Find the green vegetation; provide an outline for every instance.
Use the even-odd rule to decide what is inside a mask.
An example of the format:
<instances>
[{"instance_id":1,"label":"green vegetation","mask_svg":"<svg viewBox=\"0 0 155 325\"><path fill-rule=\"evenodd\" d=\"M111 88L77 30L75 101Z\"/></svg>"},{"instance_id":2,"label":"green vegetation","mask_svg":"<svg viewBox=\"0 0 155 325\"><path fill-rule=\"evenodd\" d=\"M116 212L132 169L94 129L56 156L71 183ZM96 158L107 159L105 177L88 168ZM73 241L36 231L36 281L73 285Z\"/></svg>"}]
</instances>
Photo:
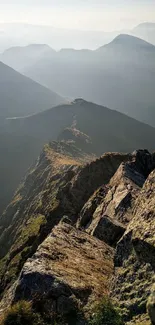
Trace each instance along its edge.
<instances>
[{"instance_id":1,"label":"green vegetation","mask_svg":"<svg viewBox=\"0 0 155 325\"><path fill-rule=\"evenodd\" d=\"M23 243L27 242L30 238L33 238L37 236L41 225L45 223L46 221L45 216L41 215L36 215L38 216L32 216L28 221L26 226L25 224L24 228L22 224L21 227L21 231L20 236L15 244L15 246L19 247L23 245Z\"/></svg>"},{"instance_id":2,"label":"green vegetation","mask_svg":"<svg viewBox=\"0 0 155 325\"><path fill-rule=\"evenodd\" d=\"M43 325L43 321L40 316L40 315L34 312L32 308L31 302L21 301L9 308L5 315L3 320L2 321L1 325Z\"/></svg>"},{"instance_id":3,"label":"green vegetation","mask_svg":"<svg viewBox=\"0 0 155 325\"><path fill-rule=\"evenodd\" d=\"M92 325L122 325L124 324L121 316L118 309L114 306L109 298L105 297L104 297L101 302L94 307L93 315L91 319L89 324Z\"/></svg>"},{"instance_id":4,"label":"green vegetation","mask_svg":"<svg viewBox=\"0 0 155 325\"><path fill-rule=\"evenodd\" d=\"M60 316L55 314L49 315L43 313L41 314L35 310L33 309L32 304L31 302L27 302L27 301L22 300L12 306L8 309L0 323L0 325L68 325L72 325L76 323L77 317L76 311L71 312L70 314L65 317Z\"/></svg>"},{"instance_id":5,"label":"green vegetation","mask_svg":"<svg viewBox=\"0 0 155 325\"><path fill-rule=\"evenodd\" d=\"M0 261L0 278L1 286L4 281L4 287L5 285L5 281L8 283L13 283L16 279L23 265L27 259L31 256L34 251L33 246L35 247L39 233L40 227L46 223L46 219L45 216L38 214L38 215L30 217L29 219L25 224L24 226L22 223L18 230L17 228L17 233L16 235L17 239L12 247L11 251L2 259Z\"/></svg>"}]
</instances>

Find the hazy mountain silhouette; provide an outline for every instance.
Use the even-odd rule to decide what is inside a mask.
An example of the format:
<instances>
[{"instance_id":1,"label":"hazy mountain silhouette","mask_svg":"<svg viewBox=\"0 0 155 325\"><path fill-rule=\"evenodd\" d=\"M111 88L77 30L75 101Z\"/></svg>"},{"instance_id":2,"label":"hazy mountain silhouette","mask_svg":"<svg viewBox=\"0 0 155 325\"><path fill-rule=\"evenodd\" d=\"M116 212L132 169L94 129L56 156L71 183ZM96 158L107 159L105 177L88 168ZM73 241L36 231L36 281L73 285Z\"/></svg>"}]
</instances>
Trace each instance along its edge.
<instances>
[{"instance_id":1,"label":"hazy mountain silhouette","mask_svg":"<svg viewBox=\"0 0 155 325\"><path fill-rule=\"evenodd\" d=\"M19 116L25 116L45 110L60 103L64 101L62 97L32 80L22 75L6 65L0 62L0 118Z\"/></svg>"},{"instance_id":2,"label":"hazy mountain silhouette","mask_svg":"<svg viewBox=\"0 0 155 325\"><path fill-rule=\"evenodd\" d=\"M33 44L23 47L19 46L10 48L6 50L1 54L0 59L2 62L13 68L18 71L21 71L26 68L29 67L34 64L43 56L45 57L54 54L55 52L52 48L45 44Z\"/></svg>"},{"instance_id":3,"label":"hazy mountain silhouette","mask_svg":"<svg viewBox=\"0 0 155 325\"><path fill-rule=\"evenodd\" d=\"M149 42L155 45L155 23L151 23L147 22L146 23L142 23L137 26L133 29L131 33L134 35L144 39Z\"/></svg>"},{"instance_id":4,"label":"hazy mountain silhouette","mask_svg":"<svg viewBox=\"0 0 155 325\"><path fill-rule=\"evenodd\" d=\"M38 114L26 118L8 119L3 130L0 135L0 150L1 154L0 167L0 178L1 188L0 192L1 212L9 201L21 178L39 154L44 144L52 140L67 140L72 142L75 146L80 145L83 151L96 154L98 156L108 151L116 151L127 152L132 151L137 148L147 148L150 150L154 150L155 129L149 126L135 120L123 114L95 104L80 99L76 99L73 103L59 106Z\"/></svg>"},{"instance_id":5,"label":"hazy mountain silhouette","mask_svg":"<svg viewBox=\"0 0 155 325\"><path fill-rule=\"evenodd\" d=\"M0 29L3 33L2 44L1 43L1 36L0 39L0 48L3 51L8 48L14 46L25 46L28 44L38 43L37 44L43 43L47 44L53 48L58 50L64 47L72 47L78 49L84 48L95 49L103 44L110 42L114 37L120 33L117 31L109 32L89 30L78 30L70 29L56 28L52 26L27 24L25 23L0 23ZM3 41L4 37L6 40L6 42Z\"/></svg>"},{"instance_id":6,"label":"hazy mountain silhouette","mask_svg":"<svg viewBox=\"0 0 155 325\"><path fill-rule=\"evenodd\" d=\"M18 46L24 46L35 43L40 44L47 44L53 48L58 50L64 47L72 47L76 49L88 48L93 50L111 41L115 37L125 31L115 31L111 32L97 31L89 30L91 31L81 30L76 30L59 28L55 28L51 26L41 25L37 25L22 23L0 23L0 50L1 52L11 47ZM127 30L125 32L138 37L155 44L155 39L154 24L148 23L144 23L137 26L132 30Z\"/></svg>"},{"instance_id":7,"label":"hazy mountain silhouette","mask_svg":"<svg viewBox=\"0 0 155 325\"><path fill-rule=\"evenodd\" d=\"M141 50L142 51L154 51L155 49L155 47L150 43L142 39L131 35L125 34L120 34L111 42L110 43L99 48L98 50L102 50L104 51L108 49L116 50L116 48L119 52L120 50L124 52L125 51L130 51L132 52ZM142 53L143 55L143 52Z\"/></svg>"},{"instance_id":8,"label":"hazy mountain silhouette","mask_svg":"<svg viewBox=\"0 0 155 325\"><path fill-rule=\"evenodd\" d=\"M81 50L77 51L72 49L65 49L58 52L53 56L45 60L43 56L33 67L26 69L24 73L33 79L55 91L60 93L64 96L75 98L82 97L88 100L93 101L99 104L107 106L120 111L128 115L155 126L155 94L154 90L155 78L155 46L138 38L128 35L119 35L110 43L94 51L86 50Z\"/></svg>"}]
</instances>

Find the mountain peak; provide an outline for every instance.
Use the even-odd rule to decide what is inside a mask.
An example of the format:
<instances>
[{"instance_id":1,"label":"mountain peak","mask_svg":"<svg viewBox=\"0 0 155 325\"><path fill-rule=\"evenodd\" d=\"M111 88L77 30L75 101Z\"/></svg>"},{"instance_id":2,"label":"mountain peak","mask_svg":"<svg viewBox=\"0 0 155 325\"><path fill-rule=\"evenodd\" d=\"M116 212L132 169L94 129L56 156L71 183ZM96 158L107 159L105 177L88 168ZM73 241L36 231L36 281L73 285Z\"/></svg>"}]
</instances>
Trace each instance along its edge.
<instances>
[{"instance_id":1,"label":"mountain peak","mask_svg":"<svg viewBox=\"0 0 155 325\"><path fill-rule=\"evenodd\" d=\"M5 50L3 54L10 53L12 53L21 51L25 52L25 50L32 50L39 51L41 50L48 51L46 50L50 51L54 51L49 45L45 44L37 44L33 43L35 44L29 44L25 46L14 46L9 48Z\"/></svg>"},{"instance_id":2,"label":"mountain peak","mask_svg":"<svg viewBox=\"0 0 155 325\"><path fill-rule=\"evenodd\" d=\"M147 42L142 39L131 35L125 34L121 34L117 36L110 44L116 44L129 46L133 45L132 46L136 45L147 46L153 46L153 45Z\"/></svg>"},{"instance_id":3,"label":"mountain peak","mask_svg":"<svg viewBox=\"0 0 155 325\"><path fill-rule=\"evenodd\" d=\"M132 50L136 48L142 48L147 49L145 48L151 49L155 49L155 46L148 42L138 37L127 34L121 34L114 38L112 42L108 43L108 44L103 46L98 49L100 52L100 50L111 49L120 48L124 50L127 49L132 49Z\"/></svg>"}]
</instances>

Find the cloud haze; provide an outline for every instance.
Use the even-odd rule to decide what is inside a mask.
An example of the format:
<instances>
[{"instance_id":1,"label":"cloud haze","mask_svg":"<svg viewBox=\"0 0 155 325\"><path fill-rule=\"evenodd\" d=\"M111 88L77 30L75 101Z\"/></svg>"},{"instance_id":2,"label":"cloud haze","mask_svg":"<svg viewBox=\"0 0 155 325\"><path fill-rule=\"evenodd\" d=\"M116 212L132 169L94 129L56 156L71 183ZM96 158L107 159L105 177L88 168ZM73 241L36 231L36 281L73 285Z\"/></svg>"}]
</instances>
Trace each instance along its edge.
<instances>
[{"instance_id":1,"label":"cloud haze","mask_svg":"<svg viewBox=\"0 0 155 325\"><path fill-rule=\"evenodd\" d=\"M35 24L51 25L55 27L74 29L97 30L102 30L109 31L118 29L131 28L140 23L146 21L154 21L155 4L155 0L128 0L130 1L122 0L107 0L109 1L101 0L49 0L0 0L0 18L1 22L25 22Z\"/></svg>"}]
</instances>

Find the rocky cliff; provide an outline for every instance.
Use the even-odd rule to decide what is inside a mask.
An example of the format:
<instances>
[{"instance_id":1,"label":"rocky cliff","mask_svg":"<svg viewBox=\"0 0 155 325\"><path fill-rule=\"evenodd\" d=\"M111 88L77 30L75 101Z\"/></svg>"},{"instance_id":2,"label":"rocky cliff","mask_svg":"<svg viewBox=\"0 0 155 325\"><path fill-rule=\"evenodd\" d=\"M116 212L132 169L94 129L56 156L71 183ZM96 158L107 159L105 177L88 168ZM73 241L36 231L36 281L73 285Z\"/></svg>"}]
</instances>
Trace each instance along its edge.
<instances>
[{"instance_id":1,"label":"rocky cliff","mask_svg":"<svg viewBox=\"0 0 155 325\"><path fill-rule=\"evenodd\" d=\"M40 306L42 313L48 315L51 322L55 321L54 315L60 315L67 324L87 324L92 317L94 305L99 302L106 296L110 296L114 303L120 308L123 320L127 324L150 324L146 308L147 301L151 292L153 297L154 266L155 268L154 253L154 180L155 156L146 150L140 150L130 154L108 153L97 159L93 156L86 154L70 143L62 141L58 143L54 142L45 146L33 169L31 169L19 187L12 201L0 218L0 288L1 292L0 315L10 306L22 300L32 300L35 311ZM154 311L154 299L150 298L147 308L151 318Z\"/></svg>"},{"instance_id":2,"label":"rocky cliff","mask_svg":"<svg viewBox=\"0 0 155 325\"><path fill-rule=\"evenodd\" d=\"M127 319L134 317L138 314L146 313L146 302L151 290L152 284L154 280L155 260L155 199L154 195L155 183L155 171L153 171L148 178L143 187L133 210L133 216L131 221L128 226L126 231L121 239L118 243L115 255L115 275L114 284L112 290L112 295L118 300L120 305L124 312Z\"/></svg>"}]
</instances>

